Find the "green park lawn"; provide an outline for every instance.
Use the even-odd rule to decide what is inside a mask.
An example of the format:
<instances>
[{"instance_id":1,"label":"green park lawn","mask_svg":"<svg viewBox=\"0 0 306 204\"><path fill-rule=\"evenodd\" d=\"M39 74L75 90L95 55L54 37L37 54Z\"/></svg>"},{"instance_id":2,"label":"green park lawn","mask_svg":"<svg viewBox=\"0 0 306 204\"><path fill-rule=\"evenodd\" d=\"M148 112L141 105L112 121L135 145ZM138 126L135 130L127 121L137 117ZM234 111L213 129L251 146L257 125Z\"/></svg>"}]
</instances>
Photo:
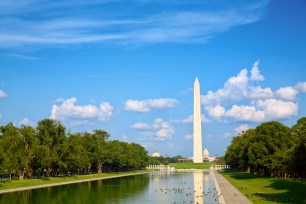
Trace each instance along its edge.
<instances>
[{"instance_id":1,"label":"green park lawn","mask_svg":"<svg viewBox=\"0 0 306 204\"><path fill-rule=\"evenodd\" d=\"M169 163L170 167L175 167L177 169L209 169L213 164L208 162L206 163Z\"/></svg>"},{"instance_id":2,"label":"green park lawn","mask_svg":"<svg viewBox=\"0 0 306 204\"><path fill-rule=\"evenodd\" d=\"M248 173L231 170L227 170L220 173L229 181L239 190L251 201L254 203L262 204L279 203L294 203L299 204L306 203L306 181L298 181L291 179L277 178L273 178L255 175Z\"/></svg>"},{"instance_id":3,"label":"green park lawn","mask_svg":"<svg viewBox=\"0 0 306 204\"><path fill-rule=\"evenodd\" d=\"M129 174L142 173L147 172L151 172L147 170L143 170L141 171L126 172L112 173L93 174L85 175L75 175L71 176L53 177L46 177L38 179L34 179L16 180L11 180L0 181L0 190L3 190L16 188L34 186L39 185L50 184L59 183L63 182L78 181L90 179L95 179L109 177L119 176L123 176Z\"/></svg>"}]
</instances>

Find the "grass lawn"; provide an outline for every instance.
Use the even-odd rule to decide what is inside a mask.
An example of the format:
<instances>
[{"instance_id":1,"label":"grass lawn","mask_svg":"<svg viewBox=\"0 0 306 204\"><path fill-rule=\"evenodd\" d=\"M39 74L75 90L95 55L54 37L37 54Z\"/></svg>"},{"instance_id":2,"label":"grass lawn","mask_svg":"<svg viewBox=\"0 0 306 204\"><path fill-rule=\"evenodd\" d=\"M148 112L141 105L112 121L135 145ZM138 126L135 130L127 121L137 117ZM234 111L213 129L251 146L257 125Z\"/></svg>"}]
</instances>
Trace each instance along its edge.
<instances>
[{"instance_id":1,"label":"grass lawn","mask_svg":"<svg viewBox=\"0 0 306 204\"><path fill-rule=\"evenodd\" d=\"M248 173L231 170L232 171L222 171L221 174L228 180L247 197L251 201L254 203L266 204L275 203L292 203L301 204L306 203L306 181L296 181L292 179L274 178L266 177L255 175Z\"/></svg>"},{"instance_id":2,"label":"grass lawn","mask_svg":"<svg viewBox=\"0 0 306 204\"><path fill-rule=\"evenodd\" d=\"M212 163L206 162L208 163L170 163L169 166L171 167L175 167L177 169L208 169L214 164Z\"/></svg>"},{"instance_id":3,"label":"grass lawn","mask_svg":"<svg viewBox=\"0 0 306 204\"><path fill-rule=\"evenodd\" d=\"M151 172L147 170L143 170L141 171L126 172L112 173L93 174L85 175L76 175L70 176L56 177L52 177L36 179L15 180L10 180L0 181L0 190L10 189L24 187L40 185L57 183L73 181L90 179L101 178L107 177L124 175L129 174L147 172Z\"/></svg>"}]
</instances>

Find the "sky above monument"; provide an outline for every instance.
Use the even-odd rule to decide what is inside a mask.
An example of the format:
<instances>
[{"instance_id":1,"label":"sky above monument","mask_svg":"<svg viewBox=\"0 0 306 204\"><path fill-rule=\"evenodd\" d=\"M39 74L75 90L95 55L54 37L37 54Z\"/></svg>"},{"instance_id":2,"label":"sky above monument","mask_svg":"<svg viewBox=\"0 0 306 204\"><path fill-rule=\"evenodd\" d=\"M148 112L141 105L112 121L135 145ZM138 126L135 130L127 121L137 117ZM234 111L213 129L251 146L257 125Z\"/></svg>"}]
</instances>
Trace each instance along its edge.
<instances>
[{"instance_id":1,"label":"sky above monument","mask_svg":"<svg viewBox=\"0 0 306 204\"><path fill-rule=\"evenodd\" d=\"M140 143L151 153L155 151L172 156L181 155L188 157L192 156L193 84L197 75L201 88L203 146L207 147L211 154L223 155L233 136L246 129L255 127L263 122L274 120L279 121L288 126L293 126L298 118L306 116L306 2L302 0L251 0L247 1L211 0L193 0L189 1L169 0L95 0L91 1L79 0L72 1L28 0L1 0L0 5L0 124L4 125L12 121L16 126L27 125L35 126L38 121L45 118L60 120L71 132L88 131L103 129L111 133L111 139Z\"/></svg>"}]
</instances>

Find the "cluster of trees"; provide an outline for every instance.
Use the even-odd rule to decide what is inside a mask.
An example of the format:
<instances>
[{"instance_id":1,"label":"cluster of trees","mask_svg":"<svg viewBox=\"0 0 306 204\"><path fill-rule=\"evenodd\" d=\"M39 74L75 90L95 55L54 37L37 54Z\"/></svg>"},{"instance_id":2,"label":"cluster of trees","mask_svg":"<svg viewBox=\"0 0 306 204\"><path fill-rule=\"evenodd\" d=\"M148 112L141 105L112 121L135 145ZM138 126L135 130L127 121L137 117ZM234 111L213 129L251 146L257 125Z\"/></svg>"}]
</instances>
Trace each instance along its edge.
<instances>
[{"instance_id":1,"label":"cluster of trees","mask_svg":"<svg viewBox=\"0 0 306 204\"><path fill-rule=\"evenodd\" d=\"M298 119L297 123L290 128L278 122L274 121L263 123L254 129L250 129L233 138L233 139L225 154L224 159L227 164L231 165L231 167L246 171L263 175L281 177L291 176L292 177L306 177L306 117Z\"/></svg>"},{"instance_id":2,"label":"cluster of trees","mask_svg":"<svg viewBox=\"0 0 306 204\"><path fill-rule=\"evenodd\" d=\"M150 157L149 160L149 164L152 165L169 165L169 163L177 163L181 162L178 160L183 158L182 157L181 155L176 155L178 156L170 157Z\"/></svg>"},{"instance_id":3,"label":"cluster of trees","mask_svg":"<svg viewBox=\"0 0 306 204\"><path fill-rule=\"evenodd\" d=\"M29 126L15 127L11 122L4 126L0 126L0 173L7 175L10 177L16 175L21 179L25 177L32 178L32 176L57 176L60 174L75 174L102 173L102 171L128 171L140 169L147 166L149 159L147 152L141 145L133 143L122 142L117 140L112 141L108 140L110 136L108 132L101 130L94 130L93 132L75 133L66 133L66 129L59 121L48 119L39 121L36 128Z\"/></svg>"}]
</instances>

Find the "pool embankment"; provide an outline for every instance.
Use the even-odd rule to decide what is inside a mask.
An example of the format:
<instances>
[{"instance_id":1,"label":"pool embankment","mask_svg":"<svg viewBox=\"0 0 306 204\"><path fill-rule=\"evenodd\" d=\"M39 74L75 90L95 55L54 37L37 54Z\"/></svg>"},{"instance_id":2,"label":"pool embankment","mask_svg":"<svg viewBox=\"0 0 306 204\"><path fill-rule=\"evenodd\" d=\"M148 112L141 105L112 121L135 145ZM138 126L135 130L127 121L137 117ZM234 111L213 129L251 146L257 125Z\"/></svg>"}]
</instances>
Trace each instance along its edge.
<instances>
[{"instance_id":1,"label":"pool embankment","mask_svg":"<svg viewBox=\"0 0 306 204\"><path fill-rule=\"evenodd\" d=\"M215 182L216 189L218 193L219 199L219 203L222 204L251 204L251 202L238 190L228 181L220 174L217 170L213 169L213 173Z\"/></svg>"},{"instance_id":2,"label":"pool embankment","mask_svg":"<svg viewBox=\"0 0 306 204\"><path fill-rule=\"evenodd\" d=\"M71 180L67 181L60 181L56 182L52 181L52 178L48 178L51 180L41 181L46 183L43 184L33 185L31 185L20 187L16 187L0 190L0 194L2 194L20 191L36 189L40 188L44 188L56 186L73 184L78 183L94 181L122 177L137 175L149 173L153 171L137 171L135 172L128 172L130 173L125 172L115 173L97 174L96 173L97 177L91 178L83 178L85 179L79 178L71 177ZM29 182L29 180L24 180L24 182ZM30 179L33 180L42 180L40 179ZM64 179L69 179L69 177L65 177ZM7 181L10 182L15 182L14 180L12 181ZM47 183L48 181L53 183ZM1 181L0 183L0 188L1 186Z\"/></svg>"}]
</instances>

